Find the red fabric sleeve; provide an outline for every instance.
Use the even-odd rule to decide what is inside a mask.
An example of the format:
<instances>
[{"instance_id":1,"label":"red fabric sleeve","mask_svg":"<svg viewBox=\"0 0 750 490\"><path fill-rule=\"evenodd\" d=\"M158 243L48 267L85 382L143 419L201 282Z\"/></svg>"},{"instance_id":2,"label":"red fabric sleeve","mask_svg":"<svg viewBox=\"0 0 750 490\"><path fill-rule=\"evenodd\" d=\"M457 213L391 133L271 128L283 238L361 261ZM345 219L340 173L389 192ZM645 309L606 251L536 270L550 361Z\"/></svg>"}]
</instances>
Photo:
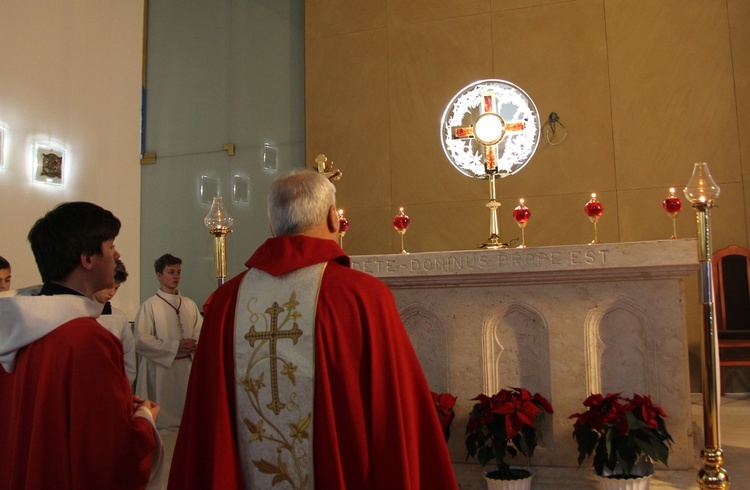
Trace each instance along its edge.
<instances>
[{"instance_id":1,"label":"red fabric sleeve","mask_svg":"<svg viewBox=\"0 0 750 490\"><path fill-rule=\"evenodd\" d=\"M124 370L121 345L116 338L92 318L71 320L20 352L16 369L13 374L1 373L0 392L4 401L0 410L0 418L12 428L0 444L0 460L3 466L0 478L0 488L89 488L132 489L145 487L150 474L152 452L155 442L151 424L143 418L133 418L133 401L128 380Z\"/></svg>"},{"instance_id":2,"label":"red fabric sleeve","mask_svg":"<svg viewBox=\"0 0 750 490\"><path fill-rule=\"evenodd\" d=\"M244 488L235 440L234 333L234 322L237 293L244 274L240 274L214 292L204 306L204 322L194 359L180 428L170 471L168 488L179 490L240 490Z\"/></svg>"},{"instance_id":3,"label":"red fabric sleeve","mask_svg":"<svg viewBox=\"0 0 750 490\"><path fill-rule=\"evenodd\" d=\"M323 278L317 312L316 331L316 370L314 424L315 481L318 488L335 489L355 488L360 489L457 489L452 465L424 374L402 323L391 292L380 280L330 262Z\"/></svg>"}]
</instances>

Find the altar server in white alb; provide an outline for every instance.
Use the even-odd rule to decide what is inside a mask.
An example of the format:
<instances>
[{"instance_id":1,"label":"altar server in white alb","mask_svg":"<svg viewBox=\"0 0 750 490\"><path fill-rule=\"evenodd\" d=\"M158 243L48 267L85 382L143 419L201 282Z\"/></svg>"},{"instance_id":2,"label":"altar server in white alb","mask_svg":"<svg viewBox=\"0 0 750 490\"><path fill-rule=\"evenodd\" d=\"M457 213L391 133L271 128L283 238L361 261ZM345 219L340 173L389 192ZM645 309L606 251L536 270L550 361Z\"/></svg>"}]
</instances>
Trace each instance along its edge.
<instances>
[{"instance_id":1,"label":"altar server in white alb","mask_svg":"<svg viewBox=\"0 0 750 490\"><path fill-rule=\"evenodd\" d=\"M158 429L178 429L180 424L192 362L202 324L202 318L199 310L194 301L179 294L178 288L181 276L181 259L169 254L165 254L155 261L155 270L160 286L155 295L146 300L141 307L136 317L135 324L136 351L141 356L136 383L136 394L155 401L162 408L157 424Z\"/></svg>"},{"instance_id":2,"label":"altar server in white alb","mask_svg":"<svg viewBox=\"0 0 750 490\"><path fill-rule=\"evenodd\" d=\"M122 283L126 281L128 274L124 264L120 259L116 259L116 263L114 279L114 285L109 288L101 290L94 294L94 299L98 302L103 305L103 310L97 321L119 338L122 344L125 370L131 385L131 388L136 376L136 367L135 344L131 326L127 316L123 311L111 305L111 301L119 289Z\"/></svg>"}]
</instances>

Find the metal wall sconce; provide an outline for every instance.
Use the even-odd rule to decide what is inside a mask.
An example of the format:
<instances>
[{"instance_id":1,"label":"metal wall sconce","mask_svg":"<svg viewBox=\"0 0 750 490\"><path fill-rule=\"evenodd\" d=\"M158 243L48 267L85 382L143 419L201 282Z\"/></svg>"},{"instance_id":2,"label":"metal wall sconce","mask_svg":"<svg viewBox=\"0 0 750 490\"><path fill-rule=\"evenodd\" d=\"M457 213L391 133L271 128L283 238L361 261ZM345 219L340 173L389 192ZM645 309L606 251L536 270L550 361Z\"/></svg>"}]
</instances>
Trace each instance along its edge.
<instances>
[{"instance_id":1,"label":"metal wall sconce","mask_svg":"<svg viewBox=\"0 0 750 490\"><path fill-rule=\"evenodd\" d=\"M238 174L234 174L233 179L232 187L233 201L234 203L240 205L248 205L250 201L250 178L246 176Z\"/></svg>"},{"instance_id":2,"label":"metal wall sconce","mask_svg":"<svg viewBox=\"0 0 750 490\"><path fill-rule=\"evenodd\" d=\"M220 182L218 177L206 175L200 175L199 192L199 199L202 204L207 205L211 205L214 197L220 195Z\"/></svg>"},{"instance_id":3,"label":"metal wall sconce","mask_svg":"<svg viewBox=\"0 0 750 490\"><path fill-rule=\"evenodd\" d=\"M276 171L278 168L278 148L268 143L264 143L262 153L262 160L264 169L272 171Z\"/></svg>"}]
</instances>

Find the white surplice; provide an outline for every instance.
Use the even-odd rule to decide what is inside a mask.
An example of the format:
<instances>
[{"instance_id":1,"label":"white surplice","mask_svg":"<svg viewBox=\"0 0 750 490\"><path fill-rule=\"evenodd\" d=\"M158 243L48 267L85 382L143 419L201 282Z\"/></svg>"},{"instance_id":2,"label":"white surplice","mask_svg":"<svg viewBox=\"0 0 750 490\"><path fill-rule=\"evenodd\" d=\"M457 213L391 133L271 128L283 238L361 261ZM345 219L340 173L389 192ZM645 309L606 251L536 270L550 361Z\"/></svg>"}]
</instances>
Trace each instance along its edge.
<instances>
[{"instance_id":1,"label":"white surplice","mask_svg":"<svg viewBox=\"0 0 750 490\"><path fill-rule=\"evenodd\" d=\"M180 339L191 338L198 340L202 323L202 318L199 310L194 302L188 298L163 292L159 289L156 295L146 300L141 307L136 317L135 326L135 338L136 350L140 356L135 392L138 396L152 400L162 408L156 422L159 429L176 429L180 425L193 356L178 354ZM179 316L175 310L179 307Z\"/></svg>"}]
</instances>

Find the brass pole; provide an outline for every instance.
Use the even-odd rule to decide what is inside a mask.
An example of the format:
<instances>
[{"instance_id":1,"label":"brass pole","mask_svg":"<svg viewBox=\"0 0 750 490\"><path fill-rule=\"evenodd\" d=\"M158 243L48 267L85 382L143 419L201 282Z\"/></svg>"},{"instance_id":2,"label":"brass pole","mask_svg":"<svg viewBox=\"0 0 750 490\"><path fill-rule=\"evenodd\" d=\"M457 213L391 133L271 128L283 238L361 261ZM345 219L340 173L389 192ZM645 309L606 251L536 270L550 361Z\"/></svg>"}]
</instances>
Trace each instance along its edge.
<instances>
[{"instance_id":1,"label":"brass pole","mask_svg":"<svg viewBox=\"0 0 750 490\"><path fill-rule=\"evenodd\" d=\"M220 286L224 284L226 277L226 243L225 236L232 231L225 227L217 227L211 229L210 232L214 237L214 275L217 280L217 286Z\"/></svg>"},{"instance_id":2,"label":"brass pole","mask_svg":"<svg viewBox=\"0 0 750 490\"><path fill-rule=\"evenodd\" d=\"M486 207L490 209L490 236L487 243L480 246L481 248L492 249L506 248L507 244L502 243L500 236L498 215L497 210L501 205L496 199L496 194L495 179L497 174L493 173L488 177L490 189L490 200L486 203Z\"/></svg>"},{"instance_id":3,"label":"brass pole","mask_svg":"<svg viewBox=\"0 0 750 490\"><path fill-rule=\"evenodd\" d=\"M701 343L702 347L702 379L703 403L704 446L700 454L703 466L696 477L701 489L729 489L729 475L723 467L723 453L720 442L720 420L719 363L715 307L714 301L715 297L712 278L712 249L711 242L710 209L714 204L710 202L698 202L691 204L697 211L699 266L699 293L701 301L702 321Z\"/></svg>"}]
</instances>

